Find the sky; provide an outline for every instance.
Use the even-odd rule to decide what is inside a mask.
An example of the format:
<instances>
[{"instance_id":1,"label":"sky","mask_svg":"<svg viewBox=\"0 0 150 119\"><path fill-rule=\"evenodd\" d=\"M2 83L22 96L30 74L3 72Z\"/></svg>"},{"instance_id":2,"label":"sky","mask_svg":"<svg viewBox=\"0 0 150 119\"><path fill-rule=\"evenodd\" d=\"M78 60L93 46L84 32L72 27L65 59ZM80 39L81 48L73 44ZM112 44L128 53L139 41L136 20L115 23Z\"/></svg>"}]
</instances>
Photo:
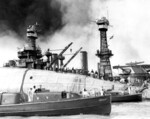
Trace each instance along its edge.
<instances>
[{"instance_id":1,"label":"sky","mask_svg":"<svg viewBox=\"0 0 150 119\"><path fill-rule=\"evenodd\" d=\"M5 5L3 2L3 7L0 7L0 56L0 65L3 65L3 63L10 59L17 59L17 48L22 47L26 41L26 33L25 29L27 25L31 24L37 20L42 26L42 33L37 41L43 52L48 48L53 49L62 49L71 42L73 42L72 49L73 53L81 47L88 52L88 60L89 70L97 70L97 63L99 60L95 55L97 50L100 46L100 34L98 30L98 26L93 21L102 17L106 17L109 21L111 25L108 30L107 35L108 44L110 49L114 55L110 59L112 66L117 65L124 65L125 63L134 62L144 61L146 64L150 64L150 35L149 31L150 21L150 1L146 0L62 0L45 0L47 3L41 1L33 0L32 3L27 3L22 0L18 2L20 0L13 0L15 1ZM72 60L72 62L67 66L72 67L79 67L80 61L79 55ZM66 60L72 56L66 55ZM108 39L113 35L113 39ZM70 53L69 50L65 53ZM26 0L29 1L31 2L31 0ZM40 4L42 7L41 9Z\"/></svg>"}]
</instances>

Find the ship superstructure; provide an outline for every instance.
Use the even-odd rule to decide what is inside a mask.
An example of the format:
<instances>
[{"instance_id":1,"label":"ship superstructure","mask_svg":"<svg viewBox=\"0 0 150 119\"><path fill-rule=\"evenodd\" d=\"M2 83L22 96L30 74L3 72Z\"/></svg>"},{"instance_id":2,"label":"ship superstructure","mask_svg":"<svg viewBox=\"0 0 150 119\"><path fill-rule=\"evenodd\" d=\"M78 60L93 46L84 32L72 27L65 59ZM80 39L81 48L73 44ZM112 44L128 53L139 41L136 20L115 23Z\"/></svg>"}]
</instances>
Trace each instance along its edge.
<instances>
[{"instance_id":1,"label":"ship superstructure","mask_svg":"<svg viewBox=\"0 0 150 119\"><path fill-rule=\"evenodd\" d=\"M27 43L23 48L18 51L18 58L21 60L18 60L18 64L15 64L19 67L32 68L40 69L44 67L42 67L43 64L42 59L41 61L42 55L40 47L36 46L36 40L38 37L37 33L38 31L38 24L34 24L36 25L31 25L28 27L27 28Z\"/></svg>"},{"instance_id":2,"label":"ship superstructure","mask_svg":"<svg viewBox=\"0 0 150 119\"><path fill-rule=\"evenodd\" d=\"M113 55L111 51L110 49L109 51L107 40L107 32L109 24L109 21L104 17L103 17L95 22L97 23L97 24L99 28L100 34L100 50L97 50L97 52L96 57L97 55L99 59L100 57L100 63L98 63L98 68L99 76L102 77L103 75L104 79L112 80L113 78L111 66L110 59L111 55L112 57Z\"/></svg>"},{"instance_id":3,"label":"ship superstructure","mask_svg":"<svg viewBox=\"0 0 150 119\"><path fill-rule=\"evenodd\" d=\"M79 68L76 72L87 75L88 72L87 53L86 51L81 51L82 49L82 47L74 53L70 59L64 64L64 62L65 58L63 54L64 54L69 47L73 44L73 42L69 43L59 54L55 53L54 53L48 49L47 50L43 55L40 47L36 45L36 41L38 38L38 33L40 30L39 31L39 26L37 23L33 25L31 25L28 27L27 28L27 42L24 47L19 49L18 52L18 56L19 60L8 60L10 61L3 66L6 67L12 67L27 68L38 69L42 69L56 71L64 71L64 70L66 67L76 55L80 52L82 61L81 61L82 66L80 70ZM44 58L45 56L46 60Z\"/></svg>"},{"instance_id":4,"label":"ship superstructure","mask_svg":"<svg viewBox=\"0 0 150 119\"><path fill-rule=\"evenodd\" d=\"M53 53L48 49L43 55L41 49L39 46L36 46L36 41L38 38L39 26L37 23L33 25L29 25L27 28L27 42L24 47L19 49L18 52L18 56L19 60L9 60L9 62L5 64L5 67L13 67L28 68L39 69L43 69L50 70L48 69L54 70L63 66L63 60L66 58L63 55L64 52L73 44L72 42L63 49L60 54ZM43 60L44 55L46 58L46 60Z\"/></svg>"},{"instance_id":5,"label":"ship superstructure","mask_svg":"<svg viewBox=\"0 0 150 119\"><path fill-rule=\"evenodd\" d=\"M59 70L64 71L64 70L70 61L80 52L81 56L81 68L76 70L75 72L85 75L90 75L88 69L88 62L87 55L88 55L86 51L81 51L82 47L74 53L72 57L64 64L64 60L65 60L64 54L69 47L73 44L73 42L69 43L59 54L53 53L49 48L43 55L39 46L36 45L36 41L38 38L38 33L40 30L40 28L38 24L37 23L28 27L27 28L27 42L25 46L18 51L18 56L19 60L11 60L4 66L11 67L28 68L39 69L43 69L56 71ZM92 77L101 79L102 76L105 80L113 80L112 70L111 68L110 57L113 56L113 55L110 49L109 51L107 40L107 32L109 24L109 21L104 17L96 21L97 25L99 26L100 36L100 50L98 50L96 56L98 56L99 59L100 57L100 61L98 64L98 71L94 72L96 73L92 72L91 74L94 73L94 75L92 75ZM46 60L43 60L43 57L46 57ZM74 72L74 69L72 69L72 72Z\"/></svg>"}]
</instances>

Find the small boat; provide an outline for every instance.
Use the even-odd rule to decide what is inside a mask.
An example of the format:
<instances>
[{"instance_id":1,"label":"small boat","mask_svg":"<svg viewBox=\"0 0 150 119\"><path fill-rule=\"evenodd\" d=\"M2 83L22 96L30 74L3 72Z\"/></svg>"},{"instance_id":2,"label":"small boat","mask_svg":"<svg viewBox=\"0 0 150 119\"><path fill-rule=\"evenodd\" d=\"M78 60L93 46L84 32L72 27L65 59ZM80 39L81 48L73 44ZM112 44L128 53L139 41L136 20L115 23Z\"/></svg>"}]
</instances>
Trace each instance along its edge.
<instances>
[{"instance_id":1,"label":"small boat","mask_svg":"<svg viewBox=\"0 0 150 119\"><path fill-rule=\"evenodd\" d=\"M139 89L141 90L135 90L134 94L133 91L131 94L131 87L126 85L123 90L123 93L122 91L120 92L121 91L116 91L114 90L114 86L111 87L113 88L106 90L108 91L105 91L106 94L110 94L112 97L112 102L138 102L142 101L142 91L146 89L144 88Z\"/></svg>"},{"instance_id":2,"label":"small boat","mask_svg":"<svg viewBox=\"0 0 150 119\"><path fill-rule=\"evenodd\" d=\"M142 93L128 94L120 94L117 92L115 93L114 91L112 94L111 92L112 98L112 102L138 102L142 101Z\"/></svg>"},{"instance_id":3,"label":"small boat","mask_svg":"<svg viewBox=\"0 0 150 119\"><path fill-rule=\"evenodd\" d=\"M38 92L33 95L33 100L29 102L28 101L24 101L22 97L26 97L24 94L24 96L19 93L1 93L0 95L1 99L0 112L0 116L51 116L68 115L87 114L107 115L109 115L111 111L111 96L109 95L105 96L89 97L83 98L85 97L81 97L81 95L75 93L63 92Z\"/></svg>"}]
</instances>

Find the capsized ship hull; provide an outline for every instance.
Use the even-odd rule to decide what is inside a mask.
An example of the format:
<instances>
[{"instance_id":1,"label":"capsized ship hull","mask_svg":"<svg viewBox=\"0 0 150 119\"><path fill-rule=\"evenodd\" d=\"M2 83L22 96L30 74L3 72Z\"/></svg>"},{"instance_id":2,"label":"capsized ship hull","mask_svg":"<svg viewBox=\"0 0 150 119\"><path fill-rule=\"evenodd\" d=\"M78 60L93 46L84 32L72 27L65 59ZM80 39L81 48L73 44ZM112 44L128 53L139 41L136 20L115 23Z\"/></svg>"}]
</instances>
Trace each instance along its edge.
<instances>
[{"instance_id":1,"label":"capsized ship hull","mask_svg":"<svg viewBox=\"0 0 150 119\"><path fill-rule=\"evenodd\" d=\"M111 98L108 94L108 96L103 96L88 98L70 99L66 100L54 101L40 102L22 103L18 104L14 104L0 105L0 116L51 116L68 115L85 114L92 114L105 115L109 115L111 111Z\"/></svg>"},{"instance_id":2,"label":"capsized ship hull","mask_svg":"<svg viewBox=\"0 0 150 119\"><path fill-rule=\"evenodd\" d=\"M0 68L0 91L2 92L6 92L6 90L8 91L19 92L21 87L21 84L23 84L23 89L25 93L27 93L29 88L31 88L35 85L38 88L41 84L42 88L44 88L51 91L70 91L79 92L84 88L86 87L87 91L88 90L95 88L99 90L100 89L103 87L105 89L111 89L113 84L116 90L123 87L123 84L122 84L115 82L107 81L90 77L83 75L68 73L64 73L51 71L47 70L30 69L20 68L10 68L2 67L4 68Z\"/></svg>"}]
</instances>

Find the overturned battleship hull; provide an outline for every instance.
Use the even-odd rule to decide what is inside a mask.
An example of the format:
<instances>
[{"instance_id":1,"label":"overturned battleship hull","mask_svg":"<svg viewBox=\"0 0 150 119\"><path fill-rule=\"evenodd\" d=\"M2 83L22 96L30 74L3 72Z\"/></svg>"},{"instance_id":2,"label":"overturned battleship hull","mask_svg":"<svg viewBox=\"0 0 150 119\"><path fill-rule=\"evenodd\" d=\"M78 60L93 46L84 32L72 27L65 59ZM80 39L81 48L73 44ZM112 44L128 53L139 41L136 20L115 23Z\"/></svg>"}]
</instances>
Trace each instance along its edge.
<instances>
[{"instance_id":1,"label":"overturned battleship hull","mask_svg":"<svg viewBox=\"0 0 150 119\"><path fill-rule=\"evenodd\" d=\"M4 68L0 68L0 91L3 92L7 92L5 91L12 92L20 92L20 89L24 89L23 90L26 94L30 88L33 88L34 84L37 88L40 86L43 88L47 89L45 90L56 91L68 91L79 92L84 88L86 88L88 90L95 88L99 90L103 87L105 89L111 89L113 84L116 90L122 87L124 85L120 84L121 83L107 81L94 78L83 75L69 73L65 73L57 72L46 70L31 69L19 68L10 68L2 67Z\"/></svg>"}]
</instances>

